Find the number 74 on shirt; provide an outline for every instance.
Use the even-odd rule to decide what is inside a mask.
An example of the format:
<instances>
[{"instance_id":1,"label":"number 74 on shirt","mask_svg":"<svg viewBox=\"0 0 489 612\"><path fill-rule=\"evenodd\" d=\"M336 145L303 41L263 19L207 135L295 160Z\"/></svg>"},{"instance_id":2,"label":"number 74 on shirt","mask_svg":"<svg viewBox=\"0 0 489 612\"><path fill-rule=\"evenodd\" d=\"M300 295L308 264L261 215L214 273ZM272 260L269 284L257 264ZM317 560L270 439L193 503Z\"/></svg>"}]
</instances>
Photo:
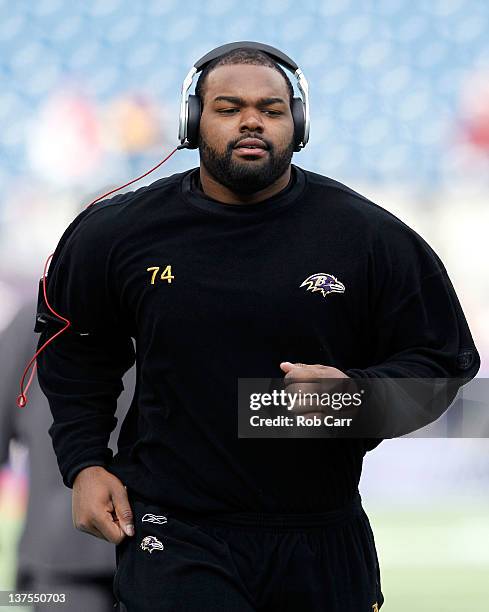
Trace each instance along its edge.
<instances>
[{"instance_id":1,"label":"number 74 on shirt","mask_svg":"<svg viewBox=\"0 0 489 612\"><path fill-rule=\"evenodd\" d=\"M172 274L171 265L166 265L159 278L163 281L167 281L170 284L175 277ZM147 269L148 272L152 271L151 284L155 284L155 279L161 268L160 266L155 266L149 267Z\"/></svg>"}]
</instances>

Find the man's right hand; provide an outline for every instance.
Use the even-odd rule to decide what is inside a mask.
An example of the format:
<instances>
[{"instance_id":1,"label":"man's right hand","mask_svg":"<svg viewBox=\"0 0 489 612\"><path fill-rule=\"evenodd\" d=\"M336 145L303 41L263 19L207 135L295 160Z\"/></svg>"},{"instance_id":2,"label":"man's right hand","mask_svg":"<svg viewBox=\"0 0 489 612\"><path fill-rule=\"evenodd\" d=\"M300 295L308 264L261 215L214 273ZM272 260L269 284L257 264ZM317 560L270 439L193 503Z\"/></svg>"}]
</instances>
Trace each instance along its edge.
<instances>
[{"instance_id":1,"label":"man's right hand","mask_svg":"<svg viewBox=\"0 0 489 612\"><path fill-rule=\"evenodd\" d=\"M120 543L126 535L130 536L134 535L133 514L129 503L126 489L120 480L101 466L91 466L81 470L77 475L73 484L72 508L74 525L77 529L116 544Z\"/></svg>"}]
</instances>

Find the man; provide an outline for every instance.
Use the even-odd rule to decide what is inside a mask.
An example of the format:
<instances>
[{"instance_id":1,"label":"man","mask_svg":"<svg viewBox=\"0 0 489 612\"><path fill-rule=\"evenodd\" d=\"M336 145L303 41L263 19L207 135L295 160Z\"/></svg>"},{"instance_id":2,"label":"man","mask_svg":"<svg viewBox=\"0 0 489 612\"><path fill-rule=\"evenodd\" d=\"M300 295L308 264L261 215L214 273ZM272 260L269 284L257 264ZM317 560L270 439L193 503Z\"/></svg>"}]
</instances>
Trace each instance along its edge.
<instances>
[{"instance_id":1,"label":"man","mask_svg":"<svg viewBox=\"0 0 489 612\"><path fill-rule=\"evenodd\" d=\"M290 164L294 148L294 122L291 112L292 87L284 72L267 54L251 49L233 50L210 63L201 73L195 92L203 100L199 137L200 167L160 180L134 192L98 204L76 218L59 243L49 274L49 302L84 335L62 334L38 358L39 380L49 399L54 418L51 434L65 483L72 488L74 521L77 528L117 544L118 568L113 587L123 610L248 611L254 610L370 612L383 606L379 568L372 532L357 491L364 456L378 441L355 439L237 439L237 379L286 377L290 385L303 378L390 377L475 377L480 360L459 303L441 261L421 237L388 212L338 182ZM114 425L113 406L121 388L120 377L137 360L137 386L134 400L121 431L118 454L113 460L105 444ZM338 292L308 291L303 282L316 273L334 275ZM136 338L136 356L130 338Z\"/></svg>"}]
</instances>

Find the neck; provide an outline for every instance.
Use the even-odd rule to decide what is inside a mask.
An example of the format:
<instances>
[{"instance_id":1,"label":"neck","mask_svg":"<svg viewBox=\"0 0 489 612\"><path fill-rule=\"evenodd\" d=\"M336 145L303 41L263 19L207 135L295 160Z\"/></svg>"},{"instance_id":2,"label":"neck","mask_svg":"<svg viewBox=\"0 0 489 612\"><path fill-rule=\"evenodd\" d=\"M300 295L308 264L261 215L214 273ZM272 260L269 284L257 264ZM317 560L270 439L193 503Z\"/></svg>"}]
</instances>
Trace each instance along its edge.
<instances>
[{"instance_id":1,"label":"neck","mask_svg":"<svg viewBox=\"0 0 489 612\"><path fill-rule=\"evenodd\" d=\"M234 192L214 179L208 172L204 165L200 162L200 178L202 189L207 196L222 203L231 204L251 204L266 200L282 190L288 185L291 174L291 166L289 165L287 169L275 182L263 189L251 194L241 194Z\"/></svg>"}]
</instances>

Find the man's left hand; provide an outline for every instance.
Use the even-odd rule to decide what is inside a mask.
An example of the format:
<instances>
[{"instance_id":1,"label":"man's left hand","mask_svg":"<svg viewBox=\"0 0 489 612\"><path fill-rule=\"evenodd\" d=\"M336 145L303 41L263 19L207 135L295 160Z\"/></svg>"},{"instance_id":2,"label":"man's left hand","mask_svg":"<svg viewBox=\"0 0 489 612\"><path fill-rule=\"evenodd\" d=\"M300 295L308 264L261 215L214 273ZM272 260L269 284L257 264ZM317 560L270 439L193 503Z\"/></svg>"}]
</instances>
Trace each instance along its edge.
<instances>
[{"instance_id":1,"label":"man's left hand","mask_svg":"<svg viewBox=\"0 0 489 612\"><path fill-rule=\"evenodd\" d=\"M330 393L341 386L341 379L346 379L350 378L343 372L335 367L318 364L306 364L300 363L282 362L279 367L285 372L284 381L285 386L288 393L300 393L315 394ZM297 414L307 414L308 416L321 415L325 414L320 405L313 397L305 402L296 403L292 411Z\"/></svg>"}]
</instances>

